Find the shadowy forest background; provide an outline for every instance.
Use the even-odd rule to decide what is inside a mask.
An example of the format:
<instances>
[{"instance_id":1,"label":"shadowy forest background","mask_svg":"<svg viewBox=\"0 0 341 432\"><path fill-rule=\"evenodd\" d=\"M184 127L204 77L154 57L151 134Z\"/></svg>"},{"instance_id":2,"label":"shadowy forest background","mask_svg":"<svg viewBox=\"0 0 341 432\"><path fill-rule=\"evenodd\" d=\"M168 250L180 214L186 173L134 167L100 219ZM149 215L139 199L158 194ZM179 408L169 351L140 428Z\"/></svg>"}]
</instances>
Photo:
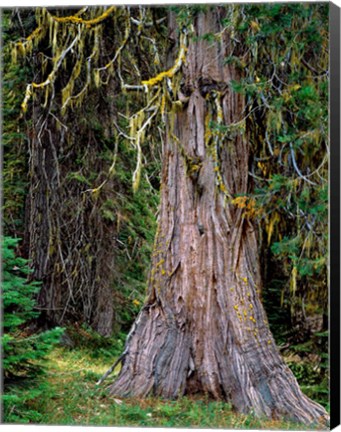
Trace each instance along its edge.
<instances>
[{"instance_id":1,"label":"shadowy forest background","mask_svg":"<svg viewBox=\"0 0 341 432\"><path fill-rule=\"evenodd\" d=\"M164 100L142 134L138 134L147 117L138 116L145 105L145 91L130 91L133 87L165 70L174 39L169 37L166 17L169 9L163 8L95 6L78 9L3 9L2 14L3 48L2 85L3 141L3 283L2 287L3 329L4 421L71 424L250 427L290 427L285 424L260 423L251 416L236 416L225 403L186 398L177 402L128 400L113 403L95 383L123 350L125 338L144 302L157 224L165 111L182 109ZM221 33L232 30L233 54L223 60L242 70L242 80L230 82L233 91L244 95L246 104L244 120L228 129L223 125L208 125L232 136L245 133L252 147L249 167L252 189L247 196L234 196L234 204L256 223L263 282L261 296L277 346L306 394L329 409L328 386L328 4L277 4L227 5L221 20ZM77 45L57 68L54 61L77 34L77 24L68 37L63 18L72 16L78 25L82 19L91 22ZM180 28L206 12L209 6L170 7ZM206 34L200 37L208 43L216 41L220 34ZM31 83L42 83L53 75L53 85L26 87Z\"/></svg>"}]
</instances>

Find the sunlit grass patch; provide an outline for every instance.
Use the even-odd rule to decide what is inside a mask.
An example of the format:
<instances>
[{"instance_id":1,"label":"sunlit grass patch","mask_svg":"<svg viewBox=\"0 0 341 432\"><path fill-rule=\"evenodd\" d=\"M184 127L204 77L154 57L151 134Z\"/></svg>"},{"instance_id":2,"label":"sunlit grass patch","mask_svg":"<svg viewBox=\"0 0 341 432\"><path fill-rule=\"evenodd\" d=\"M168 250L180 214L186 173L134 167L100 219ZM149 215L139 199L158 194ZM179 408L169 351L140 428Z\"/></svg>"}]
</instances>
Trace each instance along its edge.
<instances>
[{"instance_id":1,"label":"sunlit grass patch","mask_svg":"<svg viewBox=\"0 0 341 432\"><path fill-rule=\"evenodd\" d=\"M25 402L17 403L15 397L7 403L4 422L75 425L127 426L216 428L241 429L260 429L305 430L304 425L286 421L277 421L257 418L252 415L242 415L234 412L230 404L220 401L215 401L203 396L189 396L173 401L150 397L142 399L135 398L119 399L109 395L107 391L107 386L112 379L111 375L100 387L95 384L109 368L115 359L96 357L86 349L76 349L56 348L50 354L45 364L47 370L41 381L23 391L28 393ZM113 374L120 372L118 367Z\"/></svg>"}]
</instances>

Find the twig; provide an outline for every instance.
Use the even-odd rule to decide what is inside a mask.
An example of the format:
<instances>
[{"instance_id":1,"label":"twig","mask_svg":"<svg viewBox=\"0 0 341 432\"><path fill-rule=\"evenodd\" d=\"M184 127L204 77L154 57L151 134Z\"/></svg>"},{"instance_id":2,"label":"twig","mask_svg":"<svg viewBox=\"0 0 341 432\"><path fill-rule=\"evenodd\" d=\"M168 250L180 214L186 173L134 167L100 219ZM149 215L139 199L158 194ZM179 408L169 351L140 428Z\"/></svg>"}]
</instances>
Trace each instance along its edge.
<instances>
[{"instance_id":1,"label":"twig","mask_svg":"<svg viewBox=\"0 0 341 432\"><path fill-rule=\"evenodd\" d=\"M100 385L114 370L119 363L120 363L123 358L127 353L127 348L115 362L100 379L97 383L96 381L96 385Z\"/></svg>"},{"instance_id":2,"label":"twig","mask_svg":"<svg viewBox=\"0 0 341 432\"><path fill-rule=\"evenodd\" d=\"M296 171L300 178L301 178L310 184L315 186L318 185L314 182L313 182L303 175L299 168L298 167L296 162L294 150L291 142L289 143L292 159L293 165Z\"/></svg>"}]
</instances>

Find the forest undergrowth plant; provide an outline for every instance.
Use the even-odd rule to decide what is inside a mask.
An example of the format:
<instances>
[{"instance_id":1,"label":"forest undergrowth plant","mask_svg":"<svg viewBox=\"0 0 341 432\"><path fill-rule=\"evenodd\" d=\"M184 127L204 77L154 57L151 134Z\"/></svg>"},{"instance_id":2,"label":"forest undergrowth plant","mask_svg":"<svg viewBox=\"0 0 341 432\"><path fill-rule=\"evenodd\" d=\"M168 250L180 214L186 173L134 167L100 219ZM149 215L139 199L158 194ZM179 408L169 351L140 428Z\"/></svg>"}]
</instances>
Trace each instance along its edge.
<instances>
[{"instance_id":1,"label":"forest undergrowth plant","mask_svg":"<svg viewBox=\"0 0 341 432\"><path fill-rule=\"evenodd\" d=\"M35 297L41 285L37 282L28 282L27 277L30 272L27 260L16 256L15 249L20 239L5 237L2 240L2 253L3 269L2 292L1 296L3 308L3 333L1 337L2 357L2 367L4 390L2 397L5 412L10 404L12 408L12 420L18 418L15 407L23 404L40 394L39 386L43 383L36 386L35 379L44 372L43 361L59 341L63 332L63 328L55 328L46 332L34 333L29 326L33 319L38 317L39 313L35 308L36 304ZM28 387L26 393L21 391Z\"/></svg>"}]
</instances>

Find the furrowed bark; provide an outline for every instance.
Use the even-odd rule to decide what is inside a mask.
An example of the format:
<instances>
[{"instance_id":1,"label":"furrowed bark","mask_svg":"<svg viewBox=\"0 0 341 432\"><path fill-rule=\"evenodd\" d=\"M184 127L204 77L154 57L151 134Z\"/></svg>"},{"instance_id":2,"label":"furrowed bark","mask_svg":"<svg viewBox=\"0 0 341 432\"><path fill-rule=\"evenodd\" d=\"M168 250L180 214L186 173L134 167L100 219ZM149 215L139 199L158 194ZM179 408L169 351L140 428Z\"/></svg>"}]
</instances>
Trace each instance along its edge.
<instances>
[{"instance_id":1,"label":"furrowed bark","mask_svg":"<svg viewBox=\"0 0 341 432\"><path fill-rule=\"evenodd\" d=\"M39 325L63 325L71 320L85 321L103 336L111 336L114 322L113 293L111 282L114 271L115 251L112 247L112 238L116 233L115 225L102 217L101 208L101 198L97 201L93 200L90 192L84 192L87 186L71 177L70 173L91 171L100 172L101 162L96 159L97 153L101 150L90 128L83 132L68 119L64 119L70 129L59 128L57 123L51 115L45 114L38 105L34 110L34 128L29 146L29 178L30 184L28 212L28 226L29 256L33 270L32 277L43 282L37 298L40 314ZM104 197L112 197L109 189ZM84 160L84 170L80 165Z\"/></svg>"},{"instance_id":2,"label":"furrowed bark","mask_svg":"<svg viewBox=\"0 0 341 432\"><path fill-rule=\"evenodd\" d=\"M231 401L235 409L244 413L252 411L258 416L277 418L290 418L303 423L326 423L328 416L324 408L307 398L301 391L295 378L280 356L270 331L260 297L261 283L258 252L255 228L243 209L232 205L228 196L248 194L249 190L248 167L250 149L245 134L240 133L217 144L207 144L207 119L209 114L218 122L217 100L218 94L225 126L237 122L245 115L243 97L231 91L229 82L241 79L236 69L224 64L230 42L226 34L221 42L210 43L200 38L203 34L220 31L219 20L220 7L209 12L199 15L195 23L197 41L189 44L186 66L183 70L184 89L189 97L187 106L175 115L174 125L169 121L163 155L161 202L158 233L156 238L149 285L149 296L127 340L121 372L110 388L110 393L119 396L133 396L142 397L150 395L172 398L199 392L208 394L215 398Z\"/></svg>"}]
</instances>

